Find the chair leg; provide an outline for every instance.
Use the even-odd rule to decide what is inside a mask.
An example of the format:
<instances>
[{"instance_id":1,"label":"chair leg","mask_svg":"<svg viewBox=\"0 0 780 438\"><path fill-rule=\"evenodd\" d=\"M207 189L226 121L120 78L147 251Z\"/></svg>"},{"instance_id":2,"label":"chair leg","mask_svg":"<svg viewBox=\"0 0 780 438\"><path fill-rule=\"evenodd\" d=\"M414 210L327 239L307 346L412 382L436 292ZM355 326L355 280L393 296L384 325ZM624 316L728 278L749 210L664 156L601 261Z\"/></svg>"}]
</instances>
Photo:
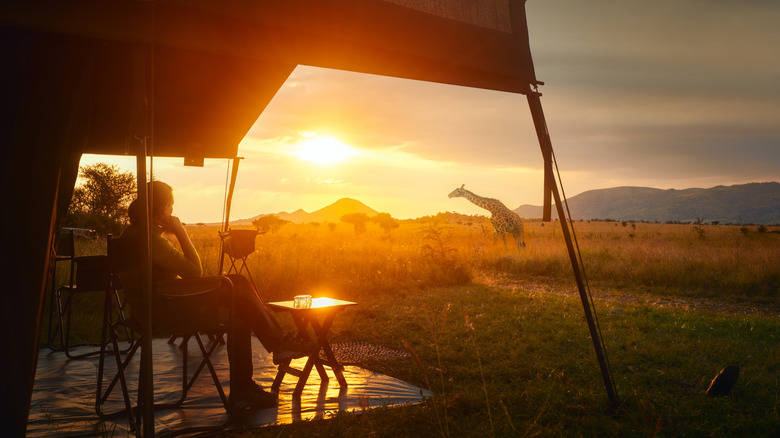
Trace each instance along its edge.
<instances>
[{"instance_id":1,"label":"chair leg","mask_svg":"<svg viewBox=\"0 0 780 438\"><path fill-rule=\"evenodd\" d=\"M104 314L99 359L98 374L96 388L96 412L100 413L102 384L103 382L103 376L105 365L106 345L109 340L107 338L110 325L110 314L106 315L106 307L109 307L107 296L104 302Z\"/></svg>"},{"instance_id":2,"label":"chair leg","mask_svg":"<svg viewBox=\"0 0 780 438\"><path fill-rule=\"evenodd\" d=\"M111 322L112 316L109 292L104 292L103 323L100 343L96 344L85 343L74 345L70 345L70 333L72 314L73 301L75 293L70 291L63 310L64 314L61 318L64 322L64 326L59 330L64 331L63 349L69 359L80 359L87 358L98 355L102 355L107 353L103 347L108 341L106 334L107 327ZM72 348L86 346L101 347L95 350L75 355L71 353ZM127 352L131 346L128 346L128 348L121 352ZM89 293L98 293L91 291Z\"/></svg>"},{"instance_id":3,"label":"chair leg","mask_svg":"<svg viewBox=\"0 0 780 438\"><path fill-rule=\"evenodd\" d=\"M66 321L66 315L69 315L70 306L73 295L72 290L66 286L57 289L56 294L56 299L58 319L58 330L60 338L60 351L65 351L67 356L70 357L68 352L69 346L69 342L68 338L69 330L65 327L69 327L69 317ZM67 297L63 306L63 292L67 291Z\"/></svg>"},{"instance_id":4,"label":"chair leg","mask_svg":"<svg viewBox=\"0 0 780 438\"><path fill-rule=\"evenodd\" d=\"M126 380L125 371L140 346L139 340L133 340L124 360L122 360L121 353L118 344L118 332L115 324L109 324L109 334L112 347L112 351L105 351L105 347L103 347L104 354L100 355L96 395L96 411L99 416L108 417L113 417L126 413L130 406L129 392ZM126 409L121 411L109 414L104 414L101 408L115 388L118 382L121 386ZM105 356L113 353L117 368L117 373L113 378L106 388L102 393L102 387L104 378L105 362Z\"/></svg>"},{"instance_id":5,"label":"chair leg","mask_svg":"<svg viewBox=\"0 0 780 438\"><path fill-rule=\"evenodd\" d=\"M64 307L64 325L61 329L61 331L64 331L64 342L63 347L66 355L70 360L76 357L70 353L70 349L81 345L70 345L70 332L72 316L72 307L74 295L73 291L70 291Z\"/></svg>"},{"instance_id":6,"label":"chair leg","mask_svg":"<svg viewBox=\"0 0 780 438\"><path fill-rule=\"evenodd\" d=\"M230 411L228 400L222 387L215 369L210 359L213 353L219 344L218 342L212 342L211 346L207 350L199 334L195 334L196 338L203 357L203 361L194 375L189 385L191 388L192 384L205 363L208 367L212 378L225 408L229 413Z\"/></svg>"},{"instance_id":7,"label":"chair leg","mask_svg":"<svg viewBox=\"0 0 780 438\"><path fill-rule=\"evenodd\" d=\"M124 310L125 307L120 297L119 293L117 289L113 289L113 293L118 313L118 321L122 322L126 321ZM125 336L128 341L128 345L127 349L121 351L126 354L132 346L133 332L129 325L123 325L123 329ZM109 316L109 320L113 320L113 313L111 312Z\"/></svg>"},{"instance_id":8,"label":"chair leg","mask_svg":"<svg viewBox=\"0 0 780 438\"><path fill-rule=\"evenodd\" d=\"M55 346L55 340L59 334L58 314L57 305L57 293L56 289L52 289L49 294L48 335L48 347L53 351L60 351L61 346ZM56 319L57 323L54 323Z\"/></svg>"},{"instance_id":9,"label":"chair leg","mask_svg":"<svg viewBox=\"0 0 780 438\"><path fill-rule=\"evenodd\" d=\"M96 413L104 418L108 418L125 415L132 431L139 431L142 425L141 412L141 400L137 400L134 407L131 402L126 373L127 368L141 344L136 339L123 361L119 347L119 323L110 323L108 332L112 349L106 352L107 346L101 347L105 354L113 354L117 368L117 374L106 388L104 393L101 393L103 386L105 355L100 356L96 397ZM210 359L220 342L213 342L207 349L199 333L184 335L185 342L181 345L182 359L182 388L181 395L177 401L170 403L154 404L154 410L173 409L178 408L182 405L194 383L202 371L207 366L226 411L230 413L228 399L222 387L217 373ZM125 406L124 410L108 414L102 413L101 407L107 400L118 382L122 391L122 396ZM188 341L193 335L196 339L203 359L193 375L189 377ZM226 423L216 426L189 428L173 432L171 435L187 433L214 431L222 429L228 424ZM139 395L141 380L139 374Z\"/></svg>"}]
</instances>

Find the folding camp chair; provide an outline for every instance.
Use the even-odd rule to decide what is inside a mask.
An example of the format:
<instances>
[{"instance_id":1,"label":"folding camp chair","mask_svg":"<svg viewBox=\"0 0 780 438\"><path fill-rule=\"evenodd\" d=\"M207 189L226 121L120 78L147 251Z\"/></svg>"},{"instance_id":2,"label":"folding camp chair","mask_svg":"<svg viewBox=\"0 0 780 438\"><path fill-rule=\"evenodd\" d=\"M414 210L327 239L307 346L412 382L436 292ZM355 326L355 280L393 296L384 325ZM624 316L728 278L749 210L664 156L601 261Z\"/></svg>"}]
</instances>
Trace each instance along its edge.
<instances>
[{"instance_id":1,"label":"folding camp chair","mask_svg":"<svg viewBox=\"0 0 780 438\"><path fill-rule=\"evenodd\" d=\"M257 289L256 284L246 263L248 256L254 253L256 236L263 233L256 229L254 230L236 230L220 231L219 235L222 241L222 252L219 270L222 271L222 262L226 254L230 261L230 266L227 271L221 274L227 275L234 274L242 274L244 271L255 289ZM168 344L175 344L177 337L183 337L182 344L186 344L189 338L181 333L174 332L168 339ZM221 336L215 337L211 334L210 339L225 343Z\"/></svg>"},{"instance_id":2,"label":"folding camp chair","mask_svg":"<svg viewBox=\"0 0 780 438\"><path fill-rule=\"evenodd\" d=\"M181 347L182 363L182 384L180 396L175 402L155 404L154 410L174 409L183 407L189 391L206 366L227 413L230 409L226 396L210 357L221 343L214 341L204 344L202 336L213 333L220 336L226 332L228 325L220 323L219 310L219 296L221 288L232 288L232 284L227 277L205 277L192 279L163 281L155 283L154 287L161 300L153 318L156 324L155 330L185 334L185 339L195 338L202 359L192 376L189 376L189 361L188 342L183 342ZM124 327L130 327L136 333L143 335L143 329L136 319L113 322L110 326L110 337L113 348L117 371L103 393L105 363L102 355L99 367L96 400L96 412L104 418L126 415L132 430L139 431L141 427L141 409L132 405L126 370L138 350L142 348L140 336L136 339L127 355L123 358L118 349L119 331ZM125 408L120 411L112 413L102 413L102 407L118 384L121 390ZM191 433L218 430L226 426L227 420L222 424L209 427L188 428L175 431L170 434ZM141 392L139 375L139 396ZM228 313L232 315L232 307Z\"/></svg>"},{"instance_id":3,"label":"folding camp chair","mask_svg":"<svg viewBox=\"0 0 780 438\"><path fill-rule=\"evenodd\" d=\"M50 274L50 282L51 286L48 325L48 345L51 350L58 351L62 351L64 347L65 342L63 338L64 334L60 322L61 322L58 302L57 297L56 274L58 264L67 263L68 271L68 279L66 284L73 287L75 278L75 238L73 230L62 230L58 239L56 248L54 262ZM60 337L60 344L55 346L55 340Z\"/></svg>"},{"instance_id":4,"label":"folding camp chair","mask_svg":"<svg viewBox=\"0 0 780 438\"><path fill-rule=\"evenodd\" d=\"M220 274L228 275L233 274L241 274L245 272L250 281L256 290L256 284L246 263L247 257L255 251L255 244L256 236L262 233L256 229L254 230L237 230L219 231L219 235L222 241L222 251L219 268ZM168 340L168 344L174 344L179 336L183 337L182 343L186 343L189 339L180 333L173 333ZM225 273L221 272L223 267L223 261L226 254L230 261L230 266ZM221 336L216 339L220 342L225 343ZM211 340L215 339L212 335Z\"/></svg>"},{"instance_id":5,"label":"folding camp chair","mask_svg":"<svg viewBox=\"0 0 780 438\"><path fill-rule=\"evenodd\" d=\"M78 359L90 357L101 353L106 341L107 325L113 318L114 303L120 320L124 318L124 306L118 292L117 279L111 275L108 263L108 257L104 255L86 256L75 256L73 230L68 230L61 235L55 262L69 261L69 278L68 283L55 289L52 295L52 301L49 324L49 347L56 351L64 351L67 357L71 359ZM70 341L71 323L75 297L87 293L103 293L102 317L103 321L102 335L100 343L84 343L72 345ZM79 354L72 354L73 349L84 346L100 347L102 348ZM59 335L60 346L54 346L54 339ZM52 322L56 314L56 328ZM112 236L108 236L109 242Z\"/></svg>"}]
</instances>

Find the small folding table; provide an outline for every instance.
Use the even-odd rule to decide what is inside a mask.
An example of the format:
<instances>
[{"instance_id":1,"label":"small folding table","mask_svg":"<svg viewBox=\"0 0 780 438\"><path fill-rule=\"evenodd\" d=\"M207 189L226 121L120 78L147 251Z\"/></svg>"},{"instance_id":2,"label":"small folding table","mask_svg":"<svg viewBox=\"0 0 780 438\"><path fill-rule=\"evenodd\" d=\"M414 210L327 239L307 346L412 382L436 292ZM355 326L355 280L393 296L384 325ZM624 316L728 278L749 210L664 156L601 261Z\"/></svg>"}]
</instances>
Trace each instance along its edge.
<instances>
[{"instance_id":1,"label":"small folding table","mask_svg":"<svg viewBox=\"0 0 780 438\"><path fill-rule=\"evenodd\" d=\"M313 367L316 367L322 382L327 382L329 378L324 367L330 367L339 383L341 388L347 388L347 382L343 375L343 366L337 361L329 343L327 336L335 317L337 313L358 303L328 298L313 298L310 308L296 308L293 301L267 302L268 307L278 312L285 311L289 312L296 325L300 338L304 341L312 341L308 328L310 325L314 334L314 339L319 347L317 351L308 356L306 364L302 370L290 367L291 359L284 360L279 366L277 374L271 389L277 392L286 374L291 374L299 378L292 396L300 397ZM320 351L324 353L325 359L321 358Z\"/></svg>"}]
</instances>

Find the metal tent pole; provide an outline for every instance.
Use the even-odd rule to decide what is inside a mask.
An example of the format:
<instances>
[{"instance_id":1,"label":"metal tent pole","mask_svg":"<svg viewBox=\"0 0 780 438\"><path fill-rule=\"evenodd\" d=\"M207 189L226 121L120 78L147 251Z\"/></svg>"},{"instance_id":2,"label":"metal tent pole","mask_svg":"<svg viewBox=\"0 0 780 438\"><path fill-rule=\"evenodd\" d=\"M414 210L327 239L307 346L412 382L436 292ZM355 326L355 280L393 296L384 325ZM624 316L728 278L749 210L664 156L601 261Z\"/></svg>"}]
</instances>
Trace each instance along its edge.
<instances>
[{"instance_id":1,"label":"metal tent pole","mask_svg":"<svg viewBox=\"0 0 780 438\"><path fill-rule=\"evenodd\" d=\"M239 165L240 161L243 157L234 157L233 161L231 177L228 192L226 206L226 210L224 222L223 227L223 231L227 231L229 226L229 221L233 195L236 182Z\"/></svg>"},{"instance_id":2,"label":"metal tent pole","mask_svg":"<svg viewBox=\"0 0 780 438\"><path fill-rule=\"evenodd\" d=\"M141 349L138 405L142 419L142 430L136 430L140 437L154 437L154 406L152 332L152 272L152 262L150 239L151 220L150 209L151 201L146 179L147 171L146 160L148 154L154 154L154 41L152 36L152 43L147 47L138 46L134 50L134 95L132 127L133 133L138 140L136 147L137 197L143 210L144 221L141 227L140 263L141 267L141 292L143 312L147 317L143 323L141 337ZM154 28L153 2L150 6L150 19Z\"/></svg>"},{"instance_id":3,"label":"metal tent pole","mask_svg":"<svg viewBox=\"0 0 780 438\"><path fill-rule=\"evenodd\" d=\"M146 141L144 140L138 147L136 159L138 192L138 198L145 211L146 220L141 229L141 268L142 284L141 293L143 300L144 313L147 317L141 335L141 358L140 365L141 369L139 385L139 402L142 414L143 431L141 435L147 437L154 437L154 401L152 379L153 370L151 332L151 262L150 231L149 196L146 179Z\"/></svg>"},{"instance_id":4,"label":"metal tent pole","mask_svg":"<svg viewBox=\"0 0 780 438\"><path fill-rule=\"evenodd\" d=\"M566 217L558 189L552 170L552 146L542 108L540 99L541 93L528 91L527 98L539 141L545 161L545 191L550 191L553 197L573 270L593 344L599 364L609 400L614 405L619 402L617 397L607 362L602 340L597 329L584 283L583 277L574 247L569 228L569 223ZM549 163L549 174L547 167Z\"/></svg>"},{"instance_id":5,"label":"metal tent pole","mask_svg":"<svg viewBox=\"0 0 780 438\"><path fill-rule=\"evenodd\" d=\"M238 171L239 163L243 157L234 157L233 159L232 172L227 190L222 228L222 232L227 232L229 228L230 211L232 203L232 199ZM224 259L225 255L224 250L224 239L220 239L220 252L218 268L218 275L222 275L224 264Z\"/></svg>"}]
</instances>

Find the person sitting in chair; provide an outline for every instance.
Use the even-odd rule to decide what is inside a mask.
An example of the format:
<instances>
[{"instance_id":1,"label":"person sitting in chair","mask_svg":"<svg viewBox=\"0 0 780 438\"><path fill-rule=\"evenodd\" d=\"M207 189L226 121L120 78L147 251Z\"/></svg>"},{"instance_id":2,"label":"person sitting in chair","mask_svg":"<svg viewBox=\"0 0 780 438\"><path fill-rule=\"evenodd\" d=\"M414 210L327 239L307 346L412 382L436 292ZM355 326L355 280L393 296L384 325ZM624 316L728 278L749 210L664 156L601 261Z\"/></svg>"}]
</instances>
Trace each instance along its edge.
<instances>
[{"instance_id":1,"label":"person sitting in chair","mask_svg":"<svg viewBox=\"0 0 780 438\"><path fill-rule=\"evenodd\" d=\"M302 357L315 352L317 343L301 343L283 332L278 323L268 311L249 281L241 275L229 275L234 287L220 291L220 303L230 303L231 297L234 301L234 314L232 318L232 336L227 337L230 366L230 404L237 409L261 408L275 406L277 396L263 390L253 379L251 332L257 337L265 348L273 354L273 360L276 365L286 359ZM148 185L148 192L152 199L150 215L153 221L150 232L150 244L152 251L152 281L202 277L203 272L199 255L179 218L173 215L173 188L162 181L151 181ZM142 282L137 269L120 269L120 276L128 303L135 318L140 318ZM136 198L128 208L130 224L119 237L126 243L140 242L142 237L141 227L145 219L142 207ZM181 251L162 235L163 231L173 234L181 247ZM161 299L152 292L152 314L154 319L155 302Z\"/></svg>"}]
</instances>

